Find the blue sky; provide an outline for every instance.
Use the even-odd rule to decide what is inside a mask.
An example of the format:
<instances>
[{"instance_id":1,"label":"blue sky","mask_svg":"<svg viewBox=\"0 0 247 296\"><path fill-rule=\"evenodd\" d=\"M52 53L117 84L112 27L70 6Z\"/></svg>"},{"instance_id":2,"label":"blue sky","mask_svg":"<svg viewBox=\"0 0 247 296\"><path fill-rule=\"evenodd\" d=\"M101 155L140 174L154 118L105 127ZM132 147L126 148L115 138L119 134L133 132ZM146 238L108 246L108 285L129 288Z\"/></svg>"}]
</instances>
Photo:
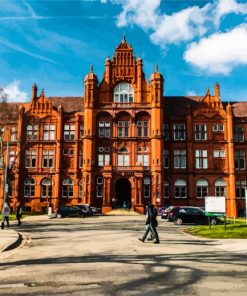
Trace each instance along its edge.
<instances>
[{"instance_id":1,"label":"blue sky","mask_svg":"<svg viewBox=\"0 0 247 296\"><path fill-rule=\"evenodd\" d=\"M142 57L146 77L148 81L156 63L165 79L165 95L173 96L178 95L204 95L207 87L213 91L213 87L216 82L220 83L222 101L247 101L247 0L241 0L190 1L182 0L49 0L0 0L0 85L9 96L9 101L25 101L30 99L31 87L34 82L38 85L39 89L44 88L47 96L83 96L83 83L84 77L89 71L90 65L93 64L95 72L101 82L106 57L113 55L115 48L121 41L124 32L127 40L133 47L135 54Z\"/></svg>"}]
</instances>

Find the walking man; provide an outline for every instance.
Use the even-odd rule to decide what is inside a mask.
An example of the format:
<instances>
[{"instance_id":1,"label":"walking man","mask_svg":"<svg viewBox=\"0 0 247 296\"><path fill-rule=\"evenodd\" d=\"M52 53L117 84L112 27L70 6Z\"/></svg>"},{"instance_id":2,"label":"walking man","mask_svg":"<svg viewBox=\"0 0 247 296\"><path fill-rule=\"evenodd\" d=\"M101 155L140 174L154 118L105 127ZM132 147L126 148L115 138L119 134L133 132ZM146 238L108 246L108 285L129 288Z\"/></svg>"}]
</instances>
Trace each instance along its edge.
<instances>
[{"instance_id":1,"label":"walking man","mask_svg":"<svg viewBox=\"0 0 247 296\"><path fill-rule=\"evenodd\" d=\"M21 225L22 209L20 205L20 202L17 203L16 214L16 218L18 222L18 225Z\"/></svg>"},{"instance_id":2,"label":"walking man","mask_svg":"<svg viewBox=\"0 0 247 296\"><path fill-rule=\"evenodd\" d=\"M146 229L144 234L142 238L137 238L141 241L144 242L150 231L155 238L154 242L155 244L159 244L159 237L156 228L158 224L157 219L156 219L158 215L157 211L154 206L153 204L150 204L147 209L147 214L146 225Z\"/></svg>"}]
</instances>

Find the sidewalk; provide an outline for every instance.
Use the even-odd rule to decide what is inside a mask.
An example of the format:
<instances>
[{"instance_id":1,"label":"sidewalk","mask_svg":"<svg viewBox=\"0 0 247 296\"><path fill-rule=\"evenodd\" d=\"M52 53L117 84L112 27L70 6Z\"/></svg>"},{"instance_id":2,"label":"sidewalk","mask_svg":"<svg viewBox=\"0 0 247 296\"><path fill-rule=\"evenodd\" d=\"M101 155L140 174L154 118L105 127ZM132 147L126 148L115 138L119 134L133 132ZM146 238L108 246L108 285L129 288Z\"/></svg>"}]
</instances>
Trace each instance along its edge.
<instances>
[{"instance_id":1,"label":"sidewalk","mask_svg":"<svg viewBox=\"0 0 247 296\"><path fill-rule=\"evenodd\" d=\"M4 229L0 229L0 253L7 249L9 247L16 243L20 238L19 233L18 235L17 231L13 230L10 228L5 227Z\"/></svg>"}]
</instances>

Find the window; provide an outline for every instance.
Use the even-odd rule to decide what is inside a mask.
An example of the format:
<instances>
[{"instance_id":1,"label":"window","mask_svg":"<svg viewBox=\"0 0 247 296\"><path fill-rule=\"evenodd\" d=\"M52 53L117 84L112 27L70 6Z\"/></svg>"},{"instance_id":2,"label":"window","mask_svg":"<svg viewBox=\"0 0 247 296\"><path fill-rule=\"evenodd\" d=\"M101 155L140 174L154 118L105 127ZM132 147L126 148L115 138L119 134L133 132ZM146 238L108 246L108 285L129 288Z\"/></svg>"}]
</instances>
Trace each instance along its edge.
<instances>
[{"instance_id":1,"label":"window","mask_svg":"<svg viewBox=\"0 0 247 296\"><path fill-rule=\"evenodd\" d=\"M246 180L239 180L237 181L236 182L236 198L240 199L242 199L240 198L245 199L245 193L246 191L244 190L247 190L247 184Z\"/></svg>"},{"instance_id":2,"label":"window","mask_svg":"<svg viewBox=\"0 0 247 296\"><path fill-rule=\"evenodd\" d=\"M143 188L144 192L144 198L150 198L150 179L149 177L145 177L144 180L144 184Z\"/></svg>"},{"instance_id":3,"label":"window","mask_svg":"<svg viewBox=\"0 0 247 296\"><path fill-rule=\"evenodd\" d=\"M83 151L81 148L79 151L79 168L82 168L83 166Z\"/></svg>"},{"instance_id":4,"label":"window","mask_svg":"<svg viewBox=\"0 0 247 296\"><path fill-rule=\"evenodd\" d=\"M17 131L17 127L11 127L11 142L17 141L17 136L18 132Z\"/></svg>"},{"instance_id":5,"label":"window","mask_svg":"<svg viewBox=\"0 0 247 296\"><path fill-rule=\"evenodd\" d=\"M27 128L26 132L27 140L37 140L38 138L38 126L36 125L28 125Z\"/></svg>"},{"instance_id":6,"label":"window","mask_svg":"<svg viewBox=\"0 0 247 296\"><path fill-rule=\"evenodd\" d=\"M26 151L25 160L25 167L28 168L35 168L36 166L36 159L37 155L36 150L28 150Z\"/></svg>"},{"instance_id":7,"label":"window","mask_svg":"<svg viewBox=\"0 0 247 296\"><path fill-rule=\"evenodd\" d=\"M129 166L129 154L128 149L127 149L124 147L123 147L119 149L118 154L118 166Z\"/></svg>"},{"instance_id":8,"label":"window","mask_svg":"<svg viewBox=\"0 0 247 296\"><path fill-rule=\"evenodd\" d=\"M117 85L114 90L114 102L119 103L129 103L133 102L134 98L134 91L131 85L127 83L123 82Z\"/></svg>"},{"instance_id":9,"label":"window","mask_svg":"<svg viewBox=\"0 0 247 296\"><path fill-rule=\"evenodd\" d=\"M182 141L186 139L186 131L185 124L174 124L174 140L177 141Z\"/></svg>"},{"instance_id":10,"label":"window","mask_svg":"<svg viewBox=\"0 0 247 296\"><path fill-rule=\"evenodd\" d=\"M96 194L97 197L100 198L103 196L103 177L98 177L97 179Z\"/></svg>"},{"instance_id":11,"label":"window","mask_svg":"<svg viewBox=\"0 0 247 296\"><path fill-rule=\"evenodd\" d=\"M110 125L111 127L110 121L99 121L98 124L98 134L100 138L105 138L103 137L109 138L110 136Z\"/></svg>"},{"instance_id":12,"label":"window","mask_svg":"<svg viewBox=\"0 0 247 296\"><path fill-rule=\"evenodd\" d=\"M80 134L79 135L80 139L82 139L84 135L84 124L80 124Z\"/></svg>"},{"instance_id":13,"label":"window","mask_svg":"<svg viewBox=\"0 0 247 296\"><path fill-rule=\"evenodd\" d=\"M62 185L62 197L66 197L65 198L69 197L73 197L73 187L74 183L72 179L64 179Z\"/></svg>"},{"instance_id":14,"label":"window","mask_svg":"<svg viewBox=\"0 0 247 296\"><path fill-rule=\"evenodd\" d=\"M226 184L224 180L222 179L218 179L217 181L216 179L215 186L215 195L218 196L226 196Z\"/></svg>"},{"instance_id":15,"label":"window","mask_svg":"<svg viewBox=\"0 0 247 296\"><path fill-rule=\"evenodd\" d=\"M212 131L215 132L224 132L224 124L213 124L212 127Z\"/></svg>"},{"instance_id":16,"label":"window","mask_svg":"<svg viewBox=\"0 0 247 296\"><path fill-rule=\"evenodd\" d=\"M234 126L234 141L237 142L244 142L244 127L242 126Z\"/></svg>"},{"instance_id":17,"label":"window","mask_svg":"<svg viewBox=\"0 0 247 296\"><path fill-rule=\"evenodd\" d=\"M83 184L82 180L80 180L79 185L79 198L82 198L83 194Z\"/></svg>"},{"instance_id":18,"label":"window","mask_svg":"<svg viewBox=\"0 0 247 296\"><path fill-rule=\"evenodd\" d=\"M137 125L136 123L137 129L137 137L148 137L148 121L137 121Z\"/></svg>"},{"instance_id":19,"label":"window","mask_svg":"<svg viewBox=\"0 0 247 296\"><path fill-rule=\"evenodd\" d=\"M64 140L75 140L75 125L73 124L68 124L64 125Z\"/></svg>"},{"instance_id":20,"label":"window","mask_svg":"<svg viewBox=\"0 0 247 296\"><path fill-rule=\"evenodd\" d=\"M166 149L164 150L163 151L163 156L164 168L169 168L169 151L170 150Z\"/></svg>"},{"instance_id":21,"label":"window","mask_svg":"<svg viewBox=\"0 0 247 296\"><path fill-rule=\"evenodd\" d=\"M109 165L110 161L110 155L108 154L98 154L98 166L103 167L105 165Z\"/></svg>"},{"instance_id":22,"label":"window","mask_svg":"<svg viewBox=\"0 0 247 296\"><path fill-rule=\"evenodd\" d=\"M195 140L207 140L207 134L206 130L207 128L206 124L196 124L195 127Z\"/></svg>"},{"instance_id":23,"label":"window","mask_svg":"<svg viewBox=\"0 0 247 296\"><path fill-rule=\"evenodd\" d=\"M196 163L196 169L207 169L208 167L207 154L207 150L197 150L195 151Z\"/></svg>"},{"instance_id":24,"label":"window","mask_svg":"<svg viewBox=\"0 0 247 296\"><path fill-rule=\"evenodd\" d=\"M51 196L52 196L52 184L51 179L46 178L42 180L41 185L41 194L42 198L47 198Z\"/></svg>"},{"instance_id":25,"label":"window","mask_svg":"<svg viewBox=\"0 0 247 296\"><path fill-rule=\"evenodd\" d=\"M187 196L187 188L186 181L182 179L177 179L175 182L174 186L175 192L175 198L186 198Z\"/></svg>"},{"instance_id":26,"label":"window","mask_svg":"<svg viewBox=\"0 0 247 296\"><path fill-rule=\"evenodd\" d=\"M174 150L174 168L179 169L186 168L186 150Z\"/></svg>"},{"instance_id":27,"label":"window","mask_svg":"<svg viewBox=\"0 0 247 296\"><path fill-rule=\"evenodd\" d=\"M34 179L30 178L28 180L27 178L24 182L24 197L34 197L35 193L35 183Z\"/></svg>"},{"instance_id":28,"label":"window","mask_svg":"<svg viewBox=\"0 0 247 296\"><path fill-rule=\"evenodd\" d=\"M128 137L129 133L129 121L118 121L118 137Z\"/></svg>"},{"instance_id":29,"label":"window","mask_svg":"<svg viewBox=\"0 0 247 296\"><path fill-rule=\"evenodd\" d=\"M137 161L138 165L141 165L146 167L149 166L149 155L145 154L138 154L137 157Z\"/></svg>"},{"instance_id":30,"label":"window","mask_svg":"<svg viewBox=\"0 0 247 296\"><path fill-rule=\"evenodd\" d=\"M221 149L223 150L214 150L213 152L214 158L225 158L225 150Z\"/></svg>"},{"instance_id":31,"label":"window","mask_svg":"<svg viewBox=\"0 0 247 296\"><path fill-rule=\"evenodd\" d=\"M245 151L236 151L234 152L235 166L235 170L245 170Z\"/></svg>"},{"instance_id":32,"label":"window","mask_svg":"<svg viewBox=\"0 0 247 296\"><path fill-rule=\"evenodd\" d=\"M49 168L53 167L54 159L54 150L43 150L42 161L42 168Z\"/></svg>"},{"instance_id":33,"label":"window","mask_svg":"<svg viewBox=\"0 0 247 296\"><path fill-rule=\"evenodd\" d=\"M164 140L167 141L169 140L169 124L163 124L163 132Z\"/></svg>"},{"instance_id":34,"label":"window","mask_svg":"<svg viewBox=\"0 0 247 296\"><path fill-rule=\"evenodd\" d=\"M44 134L43 139L46 140L55 140L55 125L44 125Z\"/></svg>"},{"instance_id":35,"label":"window","mask_svg":"<svg viewBox=\"0 0 247 296\"><path fill-rule=\"evenodd\" d=\"M196 182L196 197L199 198L203 198L208 195L208 182L206 180L202 179Z\"/></svg>"},{"instance_id":36,"label":"window","mask_svg":"<svg viewBox=\"0 0 247 296\"><path fill-rule=\"evenodd\" d=\"M169 198L170 197L169 190L169 182L165 180L164 183L164 198Z\"/></svg>"}]
</instances>

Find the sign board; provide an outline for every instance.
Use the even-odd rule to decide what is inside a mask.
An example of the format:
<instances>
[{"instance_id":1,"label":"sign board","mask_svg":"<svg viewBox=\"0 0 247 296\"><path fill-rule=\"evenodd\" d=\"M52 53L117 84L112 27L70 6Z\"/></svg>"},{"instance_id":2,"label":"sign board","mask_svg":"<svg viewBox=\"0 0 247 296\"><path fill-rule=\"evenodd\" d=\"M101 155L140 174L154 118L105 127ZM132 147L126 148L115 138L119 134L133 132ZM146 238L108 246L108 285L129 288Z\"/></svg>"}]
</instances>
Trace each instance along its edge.
<instances>
[{"instance_id":1,"label":"sign board","mask_svg":"<svg viewBox=\"0 0 247 296\"><path fill-rule=\"evenodd\" d=\"M206 214L211 214L209 213L216 214L214 213L221 214L225 214L226 212L226 199L224 196L220 197L212 196L206 196L205 199L205 210Z\"/></svg>"}]
</instances>

